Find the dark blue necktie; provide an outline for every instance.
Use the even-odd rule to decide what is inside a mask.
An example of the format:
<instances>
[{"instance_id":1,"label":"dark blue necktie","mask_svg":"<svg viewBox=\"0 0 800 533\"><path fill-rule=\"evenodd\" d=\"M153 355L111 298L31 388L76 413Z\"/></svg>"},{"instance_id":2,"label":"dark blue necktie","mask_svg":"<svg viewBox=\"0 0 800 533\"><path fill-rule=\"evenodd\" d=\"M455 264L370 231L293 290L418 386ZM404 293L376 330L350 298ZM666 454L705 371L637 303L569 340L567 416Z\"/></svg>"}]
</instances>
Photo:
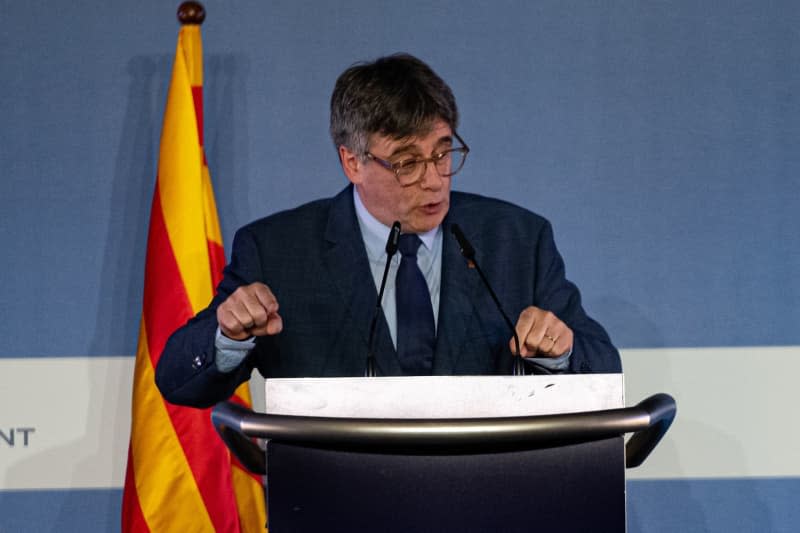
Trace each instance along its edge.
<instances>
[{"instance_id":1,"label":"dark blue necktie","mask_svg":"<svg viewBox=\"0 0 800 533\"><path fill-rule=\"evenodd\" d=\"M422 242L416 234L404 234L399 237L398 248L402 257L396 276L397 349L399 361L406 375L423 375L431 373L435 343L435 325L430 296L426 281L417 263L417 251Z\"/></svg>"}]
</instances>

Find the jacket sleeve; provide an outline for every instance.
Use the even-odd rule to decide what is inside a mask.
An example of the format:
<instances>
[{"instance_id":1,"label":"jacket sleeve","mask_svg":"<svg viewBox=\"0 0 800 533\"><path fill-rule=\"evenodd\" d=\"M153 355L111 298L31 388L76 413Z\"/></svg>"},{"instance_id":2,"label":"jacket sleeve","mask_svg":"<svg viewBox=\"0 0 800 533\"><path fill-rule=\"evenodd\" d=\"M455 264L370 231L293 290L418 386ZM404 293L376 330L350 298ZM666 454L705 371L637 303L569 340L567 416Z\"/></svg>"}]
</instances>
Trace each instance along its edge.
<instances>
[{"instance_id":1,"label":"jacket sleeve","mask_svg":"<svg viewBox=\"0 0 800 533\"><path fill-rule=\"evenodd\" d=\"M231 396L239 385L250 378L254 365L249 354L238 367L229 372L219 372L215 363L215 339L217 327L216 308L240 286L261 280L260 258L254 235L247 226L238 231L234 239L233 250L230 264L225 268L223 278L210 305L172 334L168 340L158 362L155 377L157 386L166 400L176 404L197 407L208 407Z\"/></svg>"},{"instance_id":2,"label":"jacket sleeve","mask_svg":"<svg viewBox=\"0 0 800 533\"><path fill-rule=\"evenodd\" d=\"M549 223L545 223L541 229L536 250L536 276L534 292L534 305L552 312L568 326L572 329L574 335L573 348L569 361L569 373L617 373L622 371L620 356L603 327L587 315L582 306L580 293L577 287L566 278L564 262L555 245L552 229Z\"/></svg>"}]
</instances>

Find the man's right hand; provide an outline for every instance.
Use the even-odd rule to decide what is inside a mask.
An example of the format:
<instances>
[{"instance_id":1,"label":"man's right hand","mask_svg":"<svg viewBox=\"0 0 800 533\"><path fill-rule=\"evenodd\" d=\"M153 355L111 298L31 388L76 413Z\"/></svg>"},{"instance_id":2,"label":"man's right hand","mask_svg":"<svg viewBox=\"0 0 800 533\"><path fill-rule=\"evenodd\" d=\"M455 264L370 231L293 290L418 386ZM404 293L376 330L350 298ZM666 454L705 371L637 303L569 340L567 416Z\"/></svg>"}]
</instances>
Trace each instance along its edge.
<instances>
[{"instance_id":1,"label":"man's right hand","mask_svg":"<svg viewBox=\"0 0 800 533\"><path fill-rule=\"evenodd\" d=\"M258 282L238 287L217 309L217 318L222 334L233 340L244 340L252 336L274 335L282 331L282 319L278 313L278 302L268 285Z\"/></svg>"}]
</instances>

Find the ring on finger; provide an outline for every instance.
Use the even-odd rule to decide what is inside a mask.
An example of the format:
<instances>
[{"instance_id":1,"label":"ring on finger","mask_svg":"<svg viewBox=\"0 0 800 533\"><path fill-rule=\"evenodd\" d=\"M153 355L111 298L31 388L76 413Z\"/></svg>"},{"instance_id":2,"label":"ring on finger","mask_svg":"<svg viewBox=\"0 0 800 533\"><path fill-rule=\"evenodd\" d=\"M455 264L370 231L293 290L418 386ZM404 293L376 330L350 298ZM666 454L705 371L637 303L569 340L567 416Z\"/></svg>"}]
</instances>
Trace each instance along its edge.
<instances>
[{"instance_id":1,"label":"ring on finger","mask_svg":"<svg viewBox=\"0 0 800 533\"><path fill-rule=\"evenodd\" d=\"M556 338L553 337L549 335L545 334L544 337L548 340L552 342L552 343L548 350L546 350L546 352L550 352L554 347L556 343Z\"/></svg>"}]
</instances>

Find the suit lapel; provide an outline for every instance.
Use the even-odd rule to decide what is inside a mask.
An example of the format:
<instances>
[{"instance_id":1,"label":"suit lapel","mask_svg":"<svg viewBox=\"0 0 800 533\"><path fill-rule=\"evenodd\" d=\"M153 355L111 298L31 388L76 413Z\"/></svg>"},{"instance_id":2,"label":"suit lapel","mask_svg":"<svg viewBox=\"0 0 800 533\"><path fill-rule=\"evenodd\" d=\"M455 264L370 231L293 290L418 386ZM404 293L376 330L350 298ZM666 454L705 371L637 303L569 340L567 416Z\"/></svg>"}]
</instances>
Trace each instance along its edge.
<instances>
[{"instance_id":1,"label":"suit lapel","mask_svg":"<svg viewBox=\"0 0 800 533\"><path fill-rule=\"evenodd\" d=\"M467 339L470 325L475 319L477 312L475 305L479 283L478 274L468 267L458 248L457 243L450 233L449 226L451 222L457 221L457 211L455 216L448 215L443 224L442 265L439 312L435 355L433 373L439 375L457 374L460 356L464 353L465 343Z\"/></svg>"},{"instance_id":2,"label":"suit lapel","mask_svg":"<svg viewBox=\"0 0 800 533\"><path fill-rule=\"evenodd\" d=\"M326 248L323 253L323 259L328 270L331 283L338 289L342 312L350 314L355 337L361 340L360 345L351 347L353 357L362 359L365 367L368 353L368 339L370 325L374 311L377 294L370 269L365 248L356 217L353 201L353 189L352 184L334 198L325 232ZM402 374L383 313L381 311L376 331L376 360L379 375L397 375Z\"/></svg>"}]
</instances>

